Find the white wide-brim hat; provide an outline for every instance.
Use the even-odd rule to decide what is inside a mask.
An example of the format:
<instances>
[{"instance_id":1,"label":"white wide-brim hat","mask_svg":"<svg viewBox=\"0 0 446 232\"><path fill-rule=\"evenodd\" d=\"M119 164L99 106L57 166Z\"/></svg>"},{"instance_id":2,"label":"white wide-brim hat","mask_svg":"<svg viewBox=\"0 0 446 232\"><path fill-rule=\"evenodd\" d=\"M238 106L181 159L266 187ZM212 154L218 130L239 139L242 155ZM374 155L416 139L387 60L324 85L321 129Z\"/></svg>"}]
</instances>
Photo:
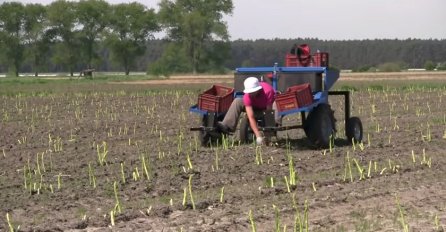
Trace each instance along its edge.
<instances>
[{"instance_id":1,"label":"white wide-brim hat","mask_svg":"<svg viewBox=\"0 0 446 232\"><path fill-rule=\"evenodd\" d=\"M243 92L248 94L251 93L255 92L261 89L262 89L262 87L259 82L257 78L255 77L248 77L244 82L244 90Z\"/></svg>"}]
</instances>

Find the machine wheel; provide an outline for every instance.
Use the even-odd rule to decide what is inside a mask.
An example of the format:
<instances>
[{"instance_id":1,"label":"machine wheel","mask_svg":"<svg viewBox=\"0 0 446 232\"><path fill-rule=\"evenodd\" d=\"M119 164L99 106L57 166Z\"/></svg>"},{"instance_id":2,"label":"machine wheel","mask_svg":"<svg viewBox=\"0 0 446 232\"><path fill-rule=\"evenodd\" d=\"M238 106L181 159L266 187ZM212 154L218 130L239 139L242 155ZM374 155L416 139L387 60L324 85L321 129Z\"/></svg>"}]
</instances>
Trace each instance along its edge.
<instances>
[{"instance_id":1,"label":"machine wheel","mask_svg":"<svg viewBox=\"0 0 446 232\"><path fill-rule=\"evenodd\" d=\"M253 141L254 134L250 128L249 120L247 116L246 116L244 117L243 117L240 123L240 130L239 132L240 142L245 144L250 143Z\"/></svg>"},{"instance_id":2,"label":"machine wheel","mask_svg":"<svg viewBox=\"0 0 446 232\"><path fill-rule=\"evenodd\" d=\"M352 143L352 138L355 143L361 142L363 137L363 129L361 120L357 117L352 117L348 119L346 123L346 128L345 130L347 138L350 143Z\"/></svg>"},{"instance_id":3,"label":"machine wheel","mask_svg":"<svg viewBox=\"0 0 446 232\"><path fill-rule=\"evenodd\" d=\"M312 144L318 147L325 148L329 147L330 139L333 139L336 130L335 127L335 122L334 113L331 109L330 105L326 104L319 104L314 110L310 112L306 121L304 128L306 134Z\"/></svg>"}]
</instances>

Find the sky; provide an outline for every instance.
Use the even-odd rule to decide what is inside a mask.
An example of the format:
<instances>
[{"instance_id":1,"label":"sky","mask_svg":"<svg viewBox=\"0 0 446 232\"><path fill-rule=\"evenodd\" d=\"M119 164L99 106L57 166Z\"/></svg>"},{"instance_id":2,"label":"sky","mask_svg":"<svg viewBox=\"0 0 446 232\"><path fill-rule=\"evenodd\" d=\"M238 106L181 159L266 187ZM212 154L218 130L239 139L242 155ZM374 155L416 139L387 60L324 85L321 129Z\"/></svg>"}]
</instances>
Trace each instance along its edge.
<instances>
[{"instance_id":1,"label":"sky","mask_svg":"<svg viewBox=\"0 0 446 232\"><path fill-rule=\"evenodd\" d=\"M426 39L446 39L446 0L233 0L234 8L232 15L225 16L224 20L227 22L231 40L244 39L270 39L279 38L283 39L304 38L316 38L324 40L388 39L405 39L409 38ZM108 0L110 4L136 1L144 4L151 8L157 9L158 0ZM24 3L33 3L50 4L52 0L15 0ZM0 3L7 1L0 0Z\"/></svg>"}]
</instances>

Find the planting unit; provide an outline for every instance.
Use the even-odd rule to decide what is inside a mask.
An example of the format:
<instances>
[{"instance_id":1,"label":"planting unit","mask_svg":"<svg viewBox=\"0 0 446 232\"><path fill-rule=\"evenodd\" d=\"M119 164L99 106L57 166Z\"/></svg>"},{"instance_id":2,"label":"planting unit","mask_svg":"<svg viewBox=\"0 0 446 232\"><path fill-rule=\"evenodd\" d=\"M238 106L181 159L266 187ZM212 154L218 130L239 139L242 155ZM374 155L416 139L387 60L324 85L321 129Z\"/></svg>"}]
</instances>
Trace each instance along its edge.
<instances>
[{"instance_id":1,"label":"planting unit","mask_svg":"<svg viewBox=\"0 0 446 232\"><path fill-rule=\"evenodd\" d=\"M260 80L271 84L276 91L276 105L281 117L299 113L303 122L299 125L276 125L273 111L264 111L255 113L259 129L265 133L274 134L278 131L294 129L304 129L306 135L313 144L318 147L328 147L336 131L334 114L328 101L329 95L337 95L344 96L345 116L345 128L346 136L349 142L361 142L363 133L361 120L357 117L350 117L350 96L349 91L332 91L330 90L339 77L339 71L333 70L328 67L314 65L328 65L328 54L319 52L310 57L306 53L304 58L317 61L309 64L313 66L302 66L300 61L294 62L289 59L299 56L299 53L286 55L285 62L288 66L281 67L276 64L270 67L241 67L235 69L234 78L234 97L239 97L243 96L244 80L249 77L256 77ZM200 104L191 107L189 111L201 115L201 127L195 127L190 129L193 131L199 131L202 145L207 145L211 140L222 138L216 127L216 122L222 120L226 112L223 110L207 110ZM253 136L246 114L241 120L239 128L240 142L252 142ZM219 103L229 107L226 102Z\"/></svg>"}]
</instances>

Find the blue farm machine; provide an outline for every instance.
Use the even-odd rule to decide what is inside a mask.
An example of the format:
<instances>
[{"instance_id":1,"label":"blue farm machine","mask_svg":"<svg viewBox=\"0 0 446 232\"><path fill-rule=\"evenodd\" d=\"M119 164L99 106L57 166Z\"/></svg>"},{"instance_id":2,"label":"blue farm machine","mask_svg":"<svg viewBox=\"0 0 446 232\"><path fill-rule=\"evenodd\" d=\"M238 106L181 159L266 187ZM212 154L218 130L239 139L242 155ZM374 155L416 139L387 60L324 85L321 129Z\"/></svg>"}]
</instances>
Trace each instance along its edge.
<instances>
[{"instance_id":1,"label":"blue farm machine","mask_svg":"<svg viewBox=\"0 0 446 232\"><path fill-rule=\"evenodd\" d=\"M201 125L190 130L200 132L200 141L203 146L221 138L221 134L216 126L217 122L222 120L234 98L243 96L243 81L249 77L256 77L261 81L269 82L276 91L276 104L280 116L284 117L295 114L300 114L302 121L300 125L278 125L275 120L274 111L268 110L256 113L256 119L260 130L266 133L275 134L279 131L294 129L303 129L310 142L317 147L324 148L328 147L336 132L334 113L328 101L330 95L344 96L345 116L345 131L348 142L362 142L363 132L361 120L357 117L350 117L350 91L334 91L330 90L339 77L339 72L329 68L329 54L324 52L318 52L311 55L308 45L294 45L290 52L285 55L285 66L278 66L277 63L270 67L244 67L236 68L234 74L234 88L214 85L199 96L198 104L191 107L189 111L200 115ZM246 115L241 118L238 130L240 141L245 144L253 141L253 135Z\"/></svg>"}]
</instances>

